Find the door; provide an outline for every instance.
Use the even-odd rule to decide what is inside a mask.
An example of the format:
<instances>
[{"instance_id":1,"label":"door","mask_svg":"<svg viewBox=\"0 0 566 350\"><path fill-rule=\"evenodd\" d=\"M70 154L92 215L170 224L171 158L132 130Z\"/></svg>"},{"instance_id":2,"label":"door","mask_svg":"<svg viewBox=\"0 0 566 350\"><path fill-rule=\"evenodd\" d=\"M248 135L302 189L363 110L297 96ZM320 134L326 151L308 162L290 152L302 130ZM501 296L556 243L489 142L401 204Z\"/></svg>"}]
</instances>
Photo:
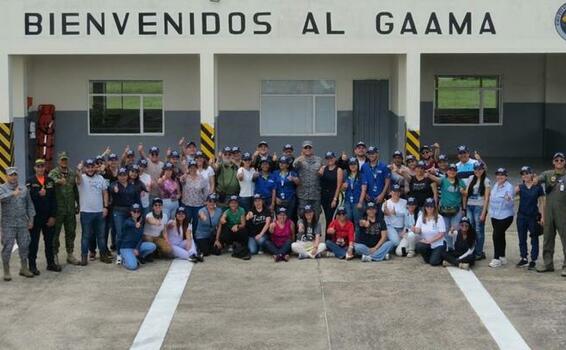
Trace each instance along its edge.
<instances>
[{"instance_id":1,"label":"door","mask_svg":"<svg viewBox=\"0 0 566 350\"><path fill-rule=\"evenodd\" d=\"M388 161L391 151L391 145L392 139L389 109L389 85L388 80L355 80L353 83L353 123L354 143L360 141L364 141L368 147L373 146L377 147L380 151L381 155L380 160Z\"/></svg>"}]
</instances>

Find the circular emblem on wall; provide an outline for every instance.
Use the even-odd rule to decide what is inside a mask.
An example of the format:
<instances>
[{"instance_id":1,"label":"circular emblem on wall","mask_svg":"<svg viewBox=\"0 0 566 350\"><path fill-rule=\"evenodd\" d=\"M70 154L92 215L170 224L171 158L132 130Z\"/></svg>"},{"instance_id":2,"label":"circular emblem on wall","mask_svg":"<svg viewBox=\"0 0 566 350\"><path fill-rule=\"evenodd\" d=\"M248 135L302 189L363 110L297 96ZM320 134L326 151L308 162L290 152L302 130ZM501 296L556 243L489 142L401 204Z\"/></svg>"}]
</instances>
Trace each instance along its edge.
<instances>
[{"instance_id":1,"label":"circular emblem on wall","mask_svg":"<svg viewBox=\"0 0 566 350\"><path fill-rule=\"evenodd\" d=\"M565 40L566 40L566 3L559 8L559 9L555 17L555 27L559 35Z\"/></svg>"}]
</instances>

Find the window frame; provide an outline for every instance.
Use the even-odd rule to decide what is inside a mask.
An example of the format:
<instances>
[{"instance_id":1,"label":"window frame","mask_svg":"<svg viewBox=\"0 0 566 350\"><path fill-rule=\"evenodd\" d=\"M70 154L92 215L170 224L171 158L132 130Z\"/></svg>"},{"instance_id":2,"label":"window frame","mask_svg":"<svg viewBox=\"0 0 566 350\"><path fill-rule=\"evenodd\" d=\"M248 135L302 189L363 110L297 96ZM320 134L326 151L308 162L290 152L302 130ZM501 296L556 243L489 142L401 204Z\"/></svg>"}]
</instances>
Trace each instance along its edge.
<instances>
[{"instance_id":1,"label":"window frame","mask_svg":"<svg viewBox=\"0 0 566 350\"><path fill-rule=\"evenodd\" d=\"M88 136L165 136L165 105L164 101L165 81L158 79L89 79L87 83L87 126ZM91 132L91 114L90 116L91 105L90 100L92 96L113 97L139 97L140 101L140 133L95 133ZM130 82L160 82L162 85L162 94L153 94L147 93L141 94L137 93L137 94L95 93L90 92L91 83L96 82L111 82L109 81ZM161 112L162 130L160 133L152 132L143 132L144 128L144 124L143 120L144 114L144 97L162 97L162 114Z\"/></svg>"},{"instance_id":2,"label":"window frame","mask_svg":"<svg viewBox=\"0 0 566 350\"><path fill-rule=\"evenodd\" d=\"M433 90L434 94L433 98L432 115L432 123L434 127L451 126L503 126L503 115L504 117L503 108L503 74L435 74L433 81ZM498 86L496 87L482 87L476 88L480 91L479 110L479 123L436 123L436 109L438 94L438 79L447 77L458 78L496 78ZM484 122L484 96L483 91L498 91L498 97L497 101L499 108L499 123L488 123ZM456 89L472 89L465 87L457 87Z\"/></svg>"},{"instance_id":3,"label":"window frame","mask_svg":"<svg viewBox=\"0 0 566 350\"><path fill-rule=\"evenodd\" d=\"M279 137L283 136L298 137L333 136L338 136L338 125L337 94L337 85L335 79L328 79L320 78L318 79L262 79L259 81L260 89L259 93L260 105L260 123L259 128L260 136L265 137ZM313 117L312 122L313 133L262 133L263 113L263 97L265 96L274 97L272 96L295 97L312 97L313 106L312 113ZM323 81L321 80L334 81L334 94L263 94L263 82L266 81ZM334 97L334 133L319 133L315 132L316 128L316 97Z\"/></svg>"}]
</instances>

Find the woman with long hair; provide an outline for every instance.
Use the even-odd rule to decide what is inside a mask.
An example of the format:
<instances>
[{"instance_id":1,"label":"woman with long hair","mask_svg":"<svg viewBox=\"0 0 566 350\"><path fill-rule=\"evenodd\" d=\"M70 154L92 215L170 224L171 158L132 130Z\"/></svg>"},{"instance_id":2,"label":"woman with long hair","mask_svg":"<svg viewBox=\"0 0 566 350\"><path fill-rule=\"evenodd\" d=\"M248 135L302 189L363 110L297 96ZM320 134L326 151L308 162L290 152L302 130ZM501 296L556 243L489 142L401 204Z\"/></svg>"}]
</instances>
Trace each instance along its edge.
<instances>
[{"instance_id":1,"label":"woman with long hair","mask_svg":"<svg viewBox=\"0 0 566 350\"><path fill-rule=\"evenodd\" d=\"M144 229L144 220L143 220L141 207L137 202L130 207L130 217L124 221L122 232L122 239L119 253L122 258L122 265L129 270L136 270L138 267L138 261L145 264L145 259L156 250L156 245L152 242L146 242L142 241Z\"/></svg>"},{"instance_id":2,"label":"woman with long hair","mask_svg":"<svg viewBox=\"0 0 566 350\"><path fill-rule=\"evenodd\" d=\"M291 247L292 251L298 255L299 259L311 258L312 259L320 257L320 254L326 250L326 246L324 242L321 242L321 236L322 232L321 225L314 210L310 205L306 205L303 210L303 214L299 219L297 225L297 233L296 242L292 243Z\"/></svg>"},{"instance_id":3,"label":"woman with long hair","mask_svg":"<svg viewBox=\"0 0 566 350\"><path fill-rule=\"evenodd\" d=\"M268 237L267 231L272 220L272 212L266 207L261 195L255 194L253 197L253 206L250 211L246 215L246 223L247 231L249 236L248 241L248 248L251 254L257 254L265 241Z\"/></svg>"},{"instance_id":4,"label":"woman with long hair","mask_svg":"<svg viewBox=\"0 0 566 350\"><path fill-rule=\"evenodd\" d=\"M491 183L487 175L484 162L479 162L474 165L474 174L469 178L468 182L466 202L467 213L466 213L471 225L475 230L477 235L477 240L474 253L476 260L482 260L486 258L484 250L485 234L485 223L487 216L487 212L489 205L489 200L491 188Z\"/></svg>"},{"instance_id":5,"label":"woman with long hair","mask_svg":"<svg viewBox=\"0 0 566 350\"><path fill-rule=\"evenodd\" d=\"M429 198L437 199L437 184L429 177L425 171L426 164L422 161L419 161L414 168L414 175L410 175L410 172L403 173L405 176L405 189L407 196L415 198L419 210L423 207L426 199Z\"/></svg>"},{"instance_id":6,"label":"woman with long hair","mask_svg":"<svg viewBox=\"0 0 566 350\"><path fill-rule=\"evenodd\" d=\"M333 253L336 258L341 259L352 260L354 257L355 229L353 224L346 216L345 208L339 207L336 212L336 216L330 224L327 230L326 245L329 251Z\"/></svg>"},{"instance_id":7,"label":"woman with long hair","mask_svg":"<svg viewBox=\"0 0 566 350\"><path fill-rule=\"evenodd\" d=\"M498 268L507 263L506 254L506 240L505 235L507 230L513 222L514 210L514 188L507 179L507 170L503 168L499 168L496 172L496 183L494 184L490 194L489 211L493 228L494 257L488 265L493 268Z\"/></svg>"},{"instance_id":8,"label":"woman with long hair","mask_svg":"<svg viewBox=\"0 0 566 350\"><path fill-rule=\"evenodd\" d=\"M424 204L424 208L422 214L418 218L415 226L414 231L418 236L418 240L416 244L416 252L422 255L424 262L433 266L439 266L442 262L442 252L446 250L444 247L444 237L446 233L446 229L445 222L441 215L439 215L435 200L432 198L427 198Z\"/></svg>"},{"instance_id":9,"label":"woman with long hair","mask_svg":"<svg viewBox=\"0 0 566 350\"><path fill-rule=\"evenodd\" d=\"M197 166L197 173L203 177L208 182L207 195L215 192L215 172L213 168L209 164L209 162L205 155L200 151L197 151L195 155L195 159Z\"/></svg>"},{"instance_id":10,"label":"woman with long hair","mask_svg":"<svg viewBox=\"0 0 566 350\"><path fill-rule=\"evenodd\" d=\"M196 232L198 225L198 213L200 209L204 207L208 193L208 183L202 176L198 174L195 160L190 160L185 174L180 177L180 182L182 186L182 191L181 204L185 207L187 216L191 224L193 232Z\"/></svg>"},{"instance_id":11,"label":"woman with long hair","mask_svg":"<svg viewBox=\"0 0 566 350\"><path fill-rule=\"evenodd\" d=\"M358 225L364 210L364 201L367 189L367 182L365 178L359 170L358 160L353 157L348 160L348 168L342 188L345 190L345 200L344 205L347 217L353 222L355 227Z\"/></svg>"},{"instance_id":12,"label":"woman with long hair","mask_svg":"<svg viewBox=\"0 0 566 350\"><path fill-rule=\"evenodd\" d=\"M195 243L193 239L191 224L189 222L188 216L184 207L179 207L176 211L175 218L169 221L166 232L166 236L172 248L173 257L194 262L203 261L201 257L197 256L197 251Z\"/></svg>"},{"instance_id":13,"label":"woman with long hair","mask_svg":"<svg viewBox=\"0 0 566 350\"><path fill-rule=\"evenodd\" d=\"M252 166L252 158L250 153L245 152L242 157L242 164L239 168L236 175L239 182L240 188L239 197L240 205L247 213L252 209L253 203L254 189L255 185L253 179L254 175L256 171Z\"/></svg>"},{"instance_id":14,"label":"woman with long hair","mask_svg":"<svg viewBox=\"0 0 566 350\"><path fill-rule=\"evenodd\" d=\"M194 230L194 237L198 252L200 257L210 255L210 253L214 251L213 247L214 239L222 214L222 210L217 207L217 195L213 193L208 195L205 206L198 211L198 219L199 223L196 230Z\"/></svg>"},{"instance_id":15,"label":"woman with long hair","mask_svg":"<svg viewBox=\"0 0 566 350\"><path fill-rule=\"evenodd\" d=\"M338 167L336 155L332 152L327 152L325 156L326 163L319 171L321 191L321 204L325 217L327 229L334 217L334 212L339 203L339 196L341 191L344 174L342 169Z\"/></svg>"},{"instance_id":16,"label":"woman with long hair","mask_svg":"<svg viewBox=\"0 0 566 350\"><path fill-rule=\"evenodd\" d=\"M448 251L444 250L442 253L443 261L443 266L447 266L452 265L464 270L469 270L470 267L474 265L476 259L474 253L477 239L475 230L470 221L467 217L462 217L460 221L460 227L456 236L453 250Z\"/></svg>"},{"instance_id":17,"label":"woman with long hair","mask_svg":"<svg viewBox=\"0 0 566 350\"><path fill-rule=\"evenodd\" d=\"M278 209L275 221L270 224L269 230L271 235L269 239L264 242L263 247L264 250L272 255L275 262L288 261L291 248L291 243L295 235L295 226L291 219L288 217L286 208L282 207Z\"/></svg>"},{"instance_id":18,"label":"woman with long hair","mask_svg":"<svg viewBox=\"0 0 566 350\"><path fill-rule=\"evenodd\" d=\"M169 162L168 162L163 166L161 174L157 182L160 190L160 195L163 201L163 211L170 217L174 217L176 210L179 206L179 200L181 196L180 187L178 180L175 174L173 165Z\"/></svg>"},{"instance_id":19,"label":"woman with long hair","mask_svg":"<svg viewBox=\"0 0 566 350\"><path fill-rule=\"evenodd\" d=\"M153 242L157 247L157 253L163 258L171 258L172 250L164 231L169 218L167 214L163 212L163 201L159 198L154 198L152 202L152 210L145 216L144 235L144 241Z\"/></svg>"}]
</instances>

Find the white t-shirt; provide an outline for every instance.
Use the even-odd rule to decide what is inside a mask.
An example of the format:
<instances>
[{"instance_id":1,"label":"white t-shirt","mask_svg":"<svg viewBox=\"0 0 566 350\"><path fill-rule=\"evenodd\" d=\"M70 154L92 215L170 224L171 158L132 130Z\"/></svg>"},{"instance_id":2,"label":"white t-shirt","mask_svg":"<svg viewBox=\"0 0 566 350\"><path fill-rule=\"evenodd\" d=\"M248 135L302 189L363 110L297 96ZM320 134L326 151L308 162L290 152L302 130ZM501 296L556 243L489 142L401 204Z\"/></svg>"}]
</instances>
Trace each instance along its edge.
<instances>
[{"instance_id":1,"label":"white t-shirt","mask_svg":"<svg viewBox=\"0 0 566 350\"><path fill-rule=\"evenodd\" d=\"M401 198L396 204L390 199L383 203L382 208L382 212L386 207L390 211L395 210L395 215L387 215L384 217L385 221L388 226L392 226L396 228L404 228L404 219L407 212L407 207L406 209L407 201Z\"/></svg>"},{"instance_id":2,"label":"white t-shirt","mask_svg":"<svg viewBox=\"0 0 566 350\"><path fill-rule=\"evenodd\" d=\"M144 173L139 176L140 181L145 185L146 189L150 189L152 183L152 179L150 175L146 173ZM147 192L142 191L140 195L141 204L143 208L148 208L150 204L149 197L149 193Z\"/></svg>"},{"instance_id":3,"label":"white t-shirt","mask_svg":"<svg viewBox=\"0 0 566 350\"><path fill-rule=\"evenodd\" d=\"M210 177L214 176L215 174L214 169L210 166L203 170L199 169L198 168L197 173L200 175L207 181L207 192L209 195L210 191Z\"/></svg>"},{"instance_id":4,"label":"white t-shirt","mask_svg":"<svg viewBox=\"0 0 566 350\"><path fill-rule=\"evenodd\" d=\"M162 222L158 225L149 224L147 221L146 222L144 226L144 235L146 235L152 237L159 237L163 231L167 222L168 222L168 217L166 213L163 213L161 221ZM154 218L154 216L152 212L151 212L146 215L146 219L147 220L147 218Z\"/></svg>"},{"instance_id":5,"label":"white t-shirt","mask_svg":"<svg viewBox=\"0 0 566 350\"><path fill-rule=\"evenodd\" d=\"M446 229L444 220L442 216L438 214L438 218L436 222L433 220L429 220L425 223L423 223L423 216L421 213L418 218L415 226L421 229L421 235L423 239L432 239L436 235L441 232L446 233ZM431 244L431 248L436 248L443 245L444 240L441 238Z\"/></svg>"},{"instance_id":6,"label":"white t-shirt","mask_svg":"<svg viewBox=\"0 0 566 350\"><path fill-rule=\"evenodd\" d=\"M248 170L242 167L240 167L237 172L237 175L243 174L243 181L239 180L240 188L240 192L239 197L252 197L254 193L255 184L253 181L253 176L256 171L253 167Z\"/></svg>"},{"instance_id":7,"label":"white t-shirt","mask_svg":"<svg viewBox=\"0 0 566 350\"><path fill-rule=\"evenodd\" d=\"M90 177L85 174L81 174L81 182L78 186L80 207L80 212L91 213L98 213L102 212L104 207L103 192L107 190L108 185L106 180L102 176L97 174L91 177Z\"/></svg>"},{"instance_id":8,"label":"white t-shirt","mask_svg":"<svg viewBox=\"0 0 566 350\"><path fill-rule=\"evenodd\" d=\"M479 189L480 183L479 178L478 180L473 187L471 196L468 196L467 203L469 205L479 206L483 206L484 204L484 196L479 195ZM490 188L491 186L490 180L486 177L484 181L485 190L486 189ZM470 184L473 178L473 175L467 179L467 184Z\"/></svg>"}]
</instances>

